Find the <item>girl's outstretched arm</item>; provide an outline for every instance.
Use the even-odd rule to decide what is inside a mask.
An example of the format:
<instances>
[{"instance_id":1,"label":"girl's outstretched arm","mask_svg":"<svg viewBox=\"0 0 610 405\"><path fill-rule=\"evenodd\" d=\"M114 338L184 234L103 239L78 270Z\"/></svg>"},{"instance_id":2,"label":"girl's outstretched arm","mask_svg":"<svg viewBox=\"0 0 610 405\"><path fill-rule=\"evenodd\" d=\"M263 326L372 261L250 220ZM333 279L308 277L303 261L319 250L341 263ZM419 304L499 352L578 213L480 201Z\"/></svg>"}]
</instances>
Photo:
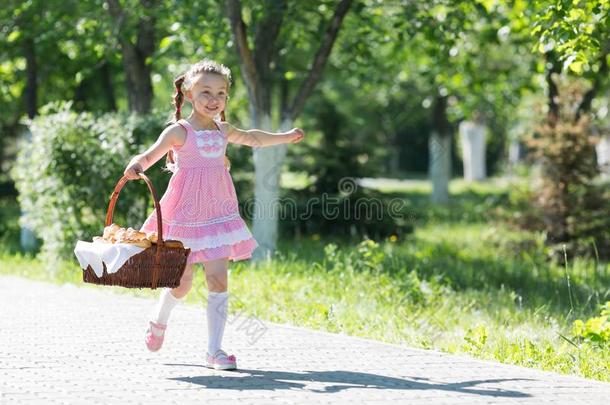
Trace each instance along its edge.
<instances>
[{"instance_id":1,"label":"girl's outstretched arm","mask_svg":"<svg viewBox=\"0 0 610 405\"><path fill-rule=\"evenodd\" d=\"M294 128L288 132L275 133L263 131L258 129L244 130L235 127L227 122L223 122L227 136L229 142L254 147L263 147L286 143L295 143L301 141L304 136L303 130L299 128Z\"/></svg>"},{"instance_id":2,"label":"girl's outstretched arm","mask_svg":"<svg viewBox=\"0 0 610 405\"><path fill-rule=\"evenodd\" d=\"M186 132L179 124L173 124L164 129L154 144L149 147L146 151L133 157L125 169L124 174L128 179L138 179L139 177L138 173L143 172L156 163L160 159L170 150L172 146L179 146L183 145L186 139Z\"/></svg>"}]
</instances>

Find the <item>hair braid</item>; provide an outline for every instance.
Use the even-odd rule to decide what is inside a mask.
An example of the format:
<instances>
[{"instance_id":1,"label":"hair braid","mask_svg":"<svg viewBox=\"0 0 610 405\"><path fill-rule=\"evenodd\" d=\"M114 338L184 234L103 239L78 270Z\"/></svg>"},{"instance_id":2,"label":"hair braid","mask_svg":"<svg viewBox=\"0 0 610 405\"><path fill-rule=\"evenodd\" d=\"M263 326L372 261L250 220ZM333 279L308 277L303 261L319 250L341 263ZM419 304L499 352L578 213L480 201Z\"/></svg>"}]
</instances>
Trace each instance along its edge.
<instances>
[{"instance_id":1,"label":"hair braid","mask_svg":"<svg viewBox=\"0 0 610 405\"><path fill-rule=\"evenodd\" d=\"M173 105L175 106L174 118L174 122L178 122L181 118L181 110L184 100L184 94L182 90L182 84L184 83L186 75L181 73L174 81L175 90L174 97ZM173 154L173 150L170 149L167 154L166 161L166 169L173 172L175 167L175 160Z\"/></svg>"},{"instance_id":2,"label":"hair braid","mask_svg":"<svg viewBox=\"0 0 610 405\"><path fill-rule=\"evenodd\" d=\"M182 85L185 80L185 74L182 74L175 79L174 84L175 87L174 100L173 104L175 107L174 119L176 122L181 119L181 109L183 104L184 98L184 94L182 90Z\"/></svg>"}]
</instances>

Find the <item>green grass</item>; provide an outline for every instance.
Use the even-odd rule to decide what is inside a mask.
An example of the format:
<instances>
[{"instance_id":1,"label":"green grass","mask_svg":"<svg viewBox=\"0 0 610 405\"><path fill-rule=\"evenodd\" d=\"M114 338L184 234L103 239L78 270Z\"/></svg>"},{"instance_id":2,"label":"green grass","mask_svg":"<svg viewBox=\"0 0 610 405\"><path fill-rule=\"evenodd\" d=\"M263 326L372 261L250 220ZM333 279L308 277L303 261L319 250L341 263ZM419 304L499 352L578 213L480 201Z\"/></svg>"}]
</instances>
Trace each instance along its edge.
<instances>
[{"instance_id":1,"label":"green grass","mask_svg":"<svg viewBox=\"0 0 610 405\"><path fill-rule=\"evenodd\" d=\"M366 241L356 244L323 237L281 240L276 256L269 262L239 262L231 264L229 287L233 297L229 308L232 313L242 312L260 319L364 337L392 343L439 350L530 367L610 381L610 347L607 341L596 342L576 337L571 326L576 319L584 320L599 315L600 307L610 299L610 264L568 255L568 267L549 263L543 234L514 230L494 220L490 214L497 205L508 206L508 184L484 183L471 186L464 184L455 189L451 205L445 208L430 206L426 194L413 190L399 194L408 199L408 209L417 223L415 233L402 240ZM39 258L12 253L0 254L0 274L16 274L49 282L82 284L80 270L74 261L58 265L52 273ZM201 303L207 295L203 274L198 267L193 289L187 298L188 302ZM157 296L157 291L88 286L92 288L111 288L116 291L143 296Z\"/></svg>"}]
</instances>

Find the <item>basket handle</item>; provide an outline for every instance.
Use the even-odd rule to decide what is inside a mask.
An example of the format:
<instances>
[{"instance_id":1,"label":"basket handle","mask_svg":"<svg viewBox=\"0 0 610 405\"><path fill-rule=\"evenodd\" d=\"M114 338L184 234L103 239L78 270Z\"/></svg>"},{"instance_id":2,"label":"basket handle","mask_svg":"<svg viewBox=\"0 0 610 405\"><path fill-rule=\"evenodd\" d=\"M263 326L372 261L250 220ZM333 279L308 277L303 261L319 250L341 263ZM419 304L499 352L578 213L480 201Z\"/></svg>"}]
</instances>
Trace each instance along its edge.
<instances>
[{"instance_id":1,"label":"basket handle","mask_svg":"<svg viewBox=\"0 0 610 405\"><path fill-rule=\"evenodd\" d=\"M161 254L164 244L162 233L162 215L158 198L155 190L149 178L142 172L138 173L140 178L146 182L149 190L152 195L157 216L157 223L158 235L157 246L154 265L152 271L151 285L152 289L156 289L159 273L159 269ZM116 185L110 200L105 222L105 226L108 226L112 224L114 209L120 192L129 179L125 176L123 176Z\"/></svg>"},{"instance_id":2,"label":"basket handle","mask_svg":"<svg viewBox=\"0 0 610 405\"><path fill-rule=\"evenodd\" d=\"M157 216L157 233L158 238L157 245L163 245L164 243L162 232L162 215L159 201L155 190L149 178L144 173L140 172L138 174L141 179L145 181L151 194L152 195ZM111 197L108 208L105 222L105 226L111 225L113 220L114 209L120 193L122 189L129 179L125 176L123 176L116 185Z\"/></svg>"}]
</instances>

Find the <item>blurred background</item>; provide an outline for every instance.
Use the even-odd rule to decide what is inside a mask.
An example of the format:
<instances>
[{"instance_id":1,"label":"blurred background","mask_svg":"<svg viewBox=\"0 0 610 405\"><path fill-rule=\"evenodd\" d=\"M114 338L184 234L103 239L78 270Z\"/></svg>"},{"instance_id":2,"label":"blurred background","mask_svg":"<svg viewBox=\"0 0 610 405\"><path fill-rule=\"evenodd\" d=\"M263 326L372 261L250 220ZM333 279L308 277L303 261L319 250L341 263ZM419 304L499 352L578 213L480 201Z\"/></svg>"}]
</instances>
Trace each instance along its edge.
<instances>
[{"instance_id":1,"label":"blurred background","mask_svg":"<svg viewBox=\"0 0 610 405\"><path fill-rule=\"evenodd\" d=\"M0 11L0 272L56 282L83 283L73 251L76 240L89 240L102 232L109 197L130 158L154 142L172 115L173 78L206 56L230 67L233 77L226 120L239 127L280 131L299 125L307 136L300 144L256 150L234 144L227 149L241 209L261 246L255 261L231 263L234 290L246 311L265 319L453 352L610 381L610 133L608 64L610 60L610 2L567 0L518 1L474 0L387 1L365 0L256 1L218 0L5 0ZM139 227L153 206L144 185L131 181L121 193L114 220L124 226ZM170 176L162 170L163 160L147 171L161 196ZM277 210L257 217L253 202L278 199ZM199 303L204 292L202 276L199 291L189 299Z\"/></svg>"}]
</instances>

